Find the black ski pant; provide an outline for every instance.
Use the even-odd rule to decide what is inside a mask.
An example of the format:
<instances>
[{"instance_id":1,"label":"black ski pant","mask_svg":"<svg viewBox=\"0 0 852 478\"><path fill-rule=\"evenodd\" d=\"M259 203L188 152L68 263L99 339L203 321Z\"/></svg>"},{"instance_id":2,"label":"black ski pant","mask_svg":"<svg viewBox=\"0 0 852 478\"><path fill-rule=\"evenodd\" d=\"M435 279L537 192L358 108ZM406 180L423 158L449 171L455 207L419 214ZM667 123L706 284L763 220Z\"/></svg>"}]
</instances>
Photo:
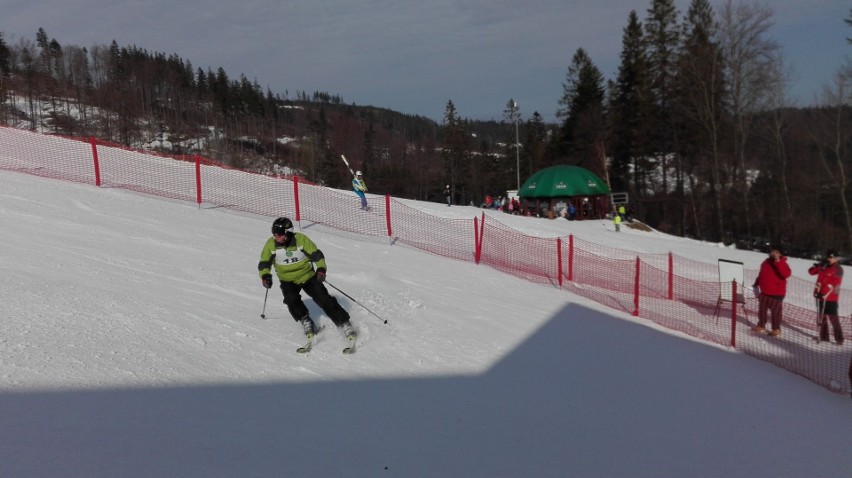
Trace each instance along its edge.
<instances>
[{"instance_id":1,"label":"black ski pant","mask_svg":"<svg viewBox=\"0 0 852 478\"><path fill-rule=\"evenodd\" d=\"M339 326L348 321L350 317L346 310L341 307L335 297L330 295L324 285L314 275L307 282L300 284L281 281L280 285L284 298L283 302L287 307L294 320L299 321L303 318L310 315L308 309L302 301L301 292L302 290L313 299L316 304L329 316L335 325Z\"/></svg>"}]
</instances>

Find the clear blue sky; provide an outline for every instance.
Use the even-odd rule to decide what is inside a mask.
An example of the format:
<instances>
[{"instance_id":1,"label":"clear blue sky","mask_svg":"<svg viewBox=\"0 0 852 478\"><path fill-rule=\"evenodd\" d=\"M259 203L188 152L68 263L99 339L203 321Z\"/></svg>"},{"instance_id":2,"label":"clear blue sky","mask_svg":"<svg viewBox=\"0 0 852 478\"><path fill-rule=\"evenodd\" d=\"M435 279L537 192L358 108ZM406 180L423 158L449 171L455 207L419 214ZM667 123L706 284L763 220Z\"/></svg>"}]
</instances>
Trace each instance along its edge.
<instances>
[{"instance_id":1,"label":"clear blue sky","mask_svg":"<svg viewBox=\"0 0 852 478\"><path fill-rule=\"evenodd\" d=\"M61 44L88 47L116 40L120 46L133 45L152 51L177 54L198 68L223 68L235 79L241 73L277 94L322 91L341 95L345 102L377 106L440 120L448 99L453 101L461 117L499 120L510 97L518 101L523 119L537 111L548 121L553 121L572 54L583 47L608 80L614 78L618 67L622 33L631 9L644 21L651 0L483 0L455 1L365 0L357 2L334 0L301 1L253 0L212 2L200 0L127 2L99 1L0 0L0 30L12 45L24 37L33 40L40 26ZM852 51L845 38L852 36L852 29L844 21L852 5L848 0L773 0L765 3L776 11L771 36L782 45L786 64L794 70L790 95L798 106L811 105ZM682 17L690 1L675 0ZM725 0L710 0L717 13Z\"/></svg>"}]
</instances>

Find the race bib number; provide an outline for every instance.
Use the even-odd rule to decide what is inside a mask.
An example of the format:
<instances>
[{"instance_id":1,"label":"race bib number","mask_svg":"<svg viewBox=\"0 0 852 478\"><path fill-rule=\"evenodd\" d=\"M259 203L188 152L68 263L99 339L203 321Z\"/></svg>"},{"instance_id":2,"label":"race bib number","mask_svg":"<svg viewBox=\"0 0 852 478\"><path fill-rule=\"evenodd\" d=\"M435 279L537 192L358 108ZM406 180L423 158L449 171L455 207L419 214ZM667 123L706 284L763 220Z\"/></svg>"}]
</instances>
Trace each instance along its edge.
<instances>
[{"instance_id":1,"label":"race bib number","mask_svg":"<svg viewBox=\"0 0 852 478\"><path fill-rule=\"evenodd\" d=\"M275 256L275 263L279 265L285 265L294 264L299 262L305 257L300 251L278 251Z\"/></svg>"}]
</instances>

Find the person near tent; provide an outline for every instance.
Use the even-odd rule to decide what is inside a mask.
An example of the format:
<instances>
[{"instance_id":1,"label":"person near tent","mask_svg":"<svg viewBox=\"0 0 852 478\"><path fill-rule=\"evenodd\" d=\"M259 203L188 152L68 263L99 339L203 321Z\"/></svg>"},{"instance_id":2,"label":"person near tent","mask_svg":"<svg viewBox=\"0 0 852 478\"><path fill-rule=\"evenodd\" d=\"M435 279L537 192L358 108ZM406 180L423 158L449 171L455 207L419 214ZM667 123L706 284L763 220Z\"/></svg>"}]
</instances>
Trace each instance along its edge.
<instances>
[{"instance_id":1,"label":"person near tent","mask_svg":"<svg viewBox=\"0 0 852 478\"><path fill-rule=\"evenodd\" d=\"M365 193L367 190L366 184L363 178L362 172L357 170L352 181L353 189L360 199L361 209L365 210L369 209Z\"/></svg>"},{"instance_id":2,"label":"person near tent","mask_svg":"<svg viewBox=\"0 0 852 478\"><path fill-rule=\"evenodd\" d=\"M826 252L825 258L808 269L809 275L818 275L814 289L814 296L816 300L819 331L818 340L829 342L828 321L832 326L836 345L843 345L844 338L838 315L838 308L839 292L843 277L843 270L839 263L839 258L836 250L831 249Z\"/></svg>"},{"instance_id":3,"label":"person near tent","mask_svg":"<svg viewBox=\"0 0 852 478\"><path fill-rule=\"evenodd\" d=\"M620 232L620 225L622 221L622 218L620 214L614 213L613 216L613 223L615 228L615 232Z\"/></svg>"},{"instance_id":4,"label":"person near tent","mask_svg":"<svg viewBox=\"0 0 852 478\"><path fill-rule=\"evenodd\" d=\"M567 219L570 221L574 221L576 217L577 211L577 210L572 201L570 201L569 200L567 209L568 215Z\"/></svg>"},{"instance_id":5,"label":"person near tent","mask_svg":"<svg viewBox=\"0 0 852 478\"><path fill-rule=\"evenodd\" d=\"M758 324L751 330L758 333L765 332L769 314L771 314L771 330L770 335L777 336L781 334L782 312L783 301L786 294L787 280L791 275L791 269L780 245L774 244L769 247L769 257L762 262L757 277L752 285L758 297Z\"/></svg>"},{"instance_id":6,"label":"person near tent","mask_svg":"<svg viewBox=\"0 0 852 478\"><path fill-rule=\"evenodd\" d=\"M311 339L318 330L302 300L301 291L305 291L350 341L354 341L357 335L356 331L351 323L349 314L327 290L324 284L327 269L325 257L322 252L308 236L299 232L293 232L293 223L288 217L279 217L272 224L272 235L263 246L258 265L259 274L264 287L270 289L273 284L273 270L278 277L285 304L294 320L302 324L306 337Z\"/></svg>"},{"instance_id":7,"label":"person near tent","mask_svg":"<svg viewBox=\"0 0 852 478\"><path fill-rule=\"evenodd\" d=\"M493 207L493 203L494 201L491 195L490 194L486 194L483 205L483 208L490 209Z\"/></svg>"}]
</instances>

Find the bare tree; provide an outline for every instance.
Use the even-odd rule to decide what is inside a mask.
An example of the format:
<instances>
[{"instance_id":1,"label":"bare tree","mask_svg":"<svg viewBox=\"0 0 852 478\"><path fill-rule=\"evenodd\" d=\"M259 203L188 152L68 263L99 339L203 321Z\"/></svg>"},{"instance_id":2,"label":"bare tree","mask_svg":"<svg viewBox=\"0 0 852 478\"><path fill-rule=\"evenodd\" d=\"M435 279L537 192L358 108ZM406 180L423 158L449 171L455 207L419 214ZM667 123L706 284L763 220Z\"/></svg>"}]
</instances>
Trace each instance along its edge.
<instances>
[{"instance_id":1,"label":"bare tree","mask_svg":"<svg viewBox=\"0 0 852 478\"><path fill-rule=\"evenodd\" d=\"M788 126L785 110L789 105L786 92L790 82L788 73L779 73L776 77L777 81L770 86L768 101L771 108L769 123L770 129L769 141L777 163L774 169L777 173L784 203L785 215L790 226L795 226L795 221L792 221L793 209L787 175L787 170L789 159L785 137L785 133ZM779 61L779 71L784 71Z\"/></svg>"},{"instance_id":2,"label":"bare tree","mask_svg":"<svg viewBox=\"0 0 852 478\"><path fill-rule=\"evenodd\" d=\"M740 195L740 205L745 223L746 232L750 237L752 228L748 197L748 169L746 149L755 115L769 108L774 84L779 82L781 56L779 44L767 36L773 24L773 11L768 6L751 3L736 3L732 0L727 0L720 13L718 40L723 53L726 80L729 90L730 112L733 124L734 149L733 180Z\"/></svg>"},{"instance_id":3,"label":"bare tree","mask_svg":"<svg viewBox=\"0 0 852 478\"><path fill-rule=\"evenodd\" d=\"M850 104L852 104L852 79L845 68L841 68L835 76L832 84L824 86L823 103L818 120L813 123L811 132L817 151L817 155L830 181L827 185L837 193L845 228L847 245L852 245L852 216L848 196L852 170L852 154L849 149L852 145L852 118L850 118Z\"/></svg>"},{"instance_id":4,"label":"bare tree","mask_svg":"<svg viewBox=\"0 0 852 478\"><path fill-rule=\"evenodd\" d=\"M683 119L680 133L684 140L681 147L689 153L683 155L690 158L684 166L689 169L701 171L709 184L709 194L712 207L712 218L715 223L715 240L721 239L725 231L723 200L725 196L723 188L726 183L721 147L725 114L724 108L725 88L723 74L723 60L718 43L713 41L718 26L714 19L712 8L707 0L692 0L688 10L682 34L684 40L679 57L677 80L678 91L677 117ZM695 182L690 187L692 194L697 195ZM696 216L694 222L698 231L700 221ZM689 181L695 181L690 173ZM698 214L693 207L693 216Z\"/></svg>"}]
</instances>

